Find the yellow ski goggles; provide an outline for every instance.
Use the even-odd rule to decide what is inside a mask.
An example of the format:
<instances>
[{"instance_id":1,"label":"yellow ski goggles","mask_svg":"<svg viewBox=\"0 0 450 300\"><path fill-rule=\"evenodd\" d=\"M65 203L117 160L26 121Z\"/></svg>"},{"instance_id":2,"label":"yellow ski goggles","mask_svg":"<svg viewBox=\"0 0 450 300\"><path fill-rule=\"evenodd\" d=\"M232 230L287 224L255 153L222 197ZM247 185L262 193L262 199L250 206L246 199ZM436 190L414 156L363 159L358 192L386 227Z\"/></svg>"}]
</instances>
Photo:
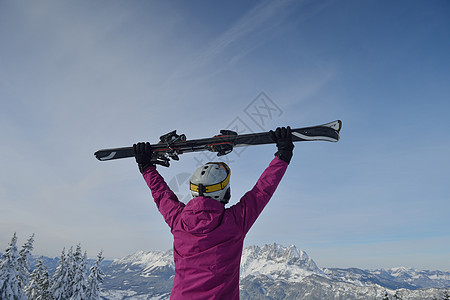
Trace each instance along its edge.
<instances>
[{"instance_id":1,"label":"yellow ski goggles","mask_svg":"<svg viewBox=\"0 0 450 300\"><path fill-rule=\"evenodd\" d=\"M197 193L202 194L199 190L203 189L202 193L210 193L218 191L224 189L228 184L230 180L231 173L230 169L226 163L222 162L211 162L206 164L213 164L217 165L225 170L227 174L226 178L221 182L213 185L209 185L207 186L200 184L197 185L190 182L190 190L194 192L199 192ZM199 187L202 186L202 188Z\"/></svg>"}]
</instances>

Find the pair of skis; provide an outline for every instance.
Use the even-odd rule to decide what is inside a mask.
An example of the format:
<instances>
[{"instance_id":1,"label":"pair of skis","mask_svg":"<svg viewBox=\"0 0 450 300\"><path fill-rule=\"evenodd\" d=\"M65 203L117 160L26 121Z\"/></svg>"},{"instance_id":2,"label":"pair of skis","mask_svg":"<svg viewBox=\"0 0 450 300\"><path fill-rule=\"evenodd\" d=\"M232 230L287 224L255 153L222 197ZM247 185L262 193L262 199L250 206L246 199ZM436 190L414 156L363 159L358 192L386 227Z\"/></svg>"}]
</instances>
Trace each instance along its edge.
<instances>
[{"instance_id":1,"label":"pair of skis","mask_svg":"<svg viewBox=\"0 0 450 300\"><path fill-rule=\"evenodd\" d=\"M160 137L159 143L152 145L153 156L152 161L157 164L169 167L170 159L179 160L179 155L184 153L204 151L208 151L217 152L218 156L225 155L231 152L234 147L243 147L257 145L270 144L274 143L268 132L241 134L228 130L221 130L219 135L209 138L187 140L185 134L177 135L176 130ZM308 127L291 129L292 133L292 138L294 142L307 141L321 141L338 142L340 137L339 133L342 127L342 122L338 120L323 125ZM94 154L98 160L103 161L134 157L134 152L133 147L122 147L120 148L112 148L99 150Z\"/></svg>"}]
</instances>

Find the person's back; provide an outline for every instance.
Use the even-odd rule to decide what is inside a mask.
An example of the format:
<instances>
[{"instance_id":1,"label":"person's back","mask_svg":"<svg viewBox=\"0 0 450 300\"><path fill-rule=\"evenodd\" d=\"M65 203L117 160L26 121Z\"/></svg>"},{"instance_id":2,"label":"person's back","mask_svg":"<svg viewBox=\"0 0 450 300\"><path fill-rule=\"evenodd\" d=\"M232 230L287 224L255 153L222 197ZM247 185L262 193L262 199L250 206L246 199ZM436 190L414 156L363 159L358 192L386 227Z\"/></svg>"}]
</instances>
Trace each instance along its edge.
<instances>
[{"instance_id":1,"label":"person's back","mask_svg":"<svg viewBox=\"0 0 450 300\"><path fill-rule=\"evenodd\" d=\"M227 209L220 203L210 198L202 197L196 197L188 203L178 219L172 231L174 238L174 256L176 271L172 294L173 299L211 299L211 295L219 299L224 298L235 299L239 297L239 270L243 241L245 236L242 229L236 222L231 210Z\"/></svg>"},{"instance_id":2,"label":"person's back","mask_svg":"<svg viewBox=\"0 0 450 300\"><path fill-rule=\"evenodd\" d=\"M226 208L224 204L228 202L230 195L229 184L229 168L223 163L210 163L204 170L198 169L191 179L190 187L194 198L185 205L181 203L167 185L162 177L151 164L147 165L149 161L142 160L142 157L148 157L150 148L141 144L135 145L136 160L145 179L152 192L156 205L171 229L174 239L175 278L171 295L171 299L239 299L239 276L241 255L245 236L271 197L284 174L291 157L293 146L289 131L278 130L273 135L277 142L278 150L275 157L260 177L253 189L246 193L236 205ZM218 183L211 182L210 178L205 179L211 169L211 164L222 164L222 168L228 172L222 176L214 175L213 178L220 178ZM285 145L288 149L283 149L283 140Z\"/></svg>"}]
</instances>

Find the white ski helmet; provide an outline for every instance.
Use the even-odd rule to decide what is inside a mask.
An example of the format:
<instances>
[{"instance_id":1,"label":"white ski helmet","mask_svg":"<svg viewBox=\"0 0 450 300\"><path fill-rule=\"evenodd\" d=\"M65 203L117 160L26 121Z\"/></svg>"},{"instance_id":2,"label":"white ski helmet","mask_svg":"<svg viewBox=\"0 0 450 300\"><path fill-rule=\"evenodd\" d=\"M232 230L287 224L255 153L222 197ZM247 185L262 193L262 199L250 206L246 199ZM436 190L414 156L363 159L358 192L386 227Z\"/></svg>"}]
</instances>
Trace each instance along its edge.
<instances>
[{"instance_id":1,"label":"white ski helmet","mask_svg":"<svg viewBox=\"0 0 450 300\"><path fill-rule=\"evenodd\" d=\"M224 204L228 203L231 196L230 189L230 179L231 171L227 164L223 162L209 162L197 169L193 174L190 180L190 188L192 196L195 197L202 196L214 199Z\"/></svg>"}]
</instances>

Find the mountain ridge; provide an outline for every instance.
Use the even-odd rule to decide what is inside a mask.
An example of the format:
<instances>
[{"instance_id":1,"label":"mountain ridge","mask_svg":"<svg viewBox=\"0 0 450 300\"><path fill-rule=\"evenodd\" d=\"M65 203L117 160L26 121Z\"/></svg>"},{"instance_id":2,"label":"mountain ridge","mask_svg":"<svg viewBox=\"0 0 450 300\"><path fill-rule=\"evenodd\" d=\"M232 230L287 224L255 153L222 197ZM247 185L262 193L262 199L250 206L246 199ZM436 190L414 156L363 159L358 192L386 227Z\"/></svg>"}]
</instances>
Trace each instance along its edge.
<instances>
[{"instance_id":1,"label":"mountain ridge","mask_svg":"<svg viewBox=\"0 0 450 300\"><path fill-rule=\"evenodd\" d=\"M385 294L413 300L440 298L442 293L450 289L450 272L419 270L413 268L401 267L389 269L365 270L354 268L319 268L314 261L305 251L299 250L295 245L285 246L274 243L261 246L250 246L243 249L241 261L240 291L242 299L302 299L306 300L317 299L381 299ZM153 299L169 299L174 275L173 250L167 251L139 251L123 258L114 260L110 265L105 267L104 271L107 275L102 288L105 299L122 299L144 297L149 297Z\"/></svg>"}]
</instances>

